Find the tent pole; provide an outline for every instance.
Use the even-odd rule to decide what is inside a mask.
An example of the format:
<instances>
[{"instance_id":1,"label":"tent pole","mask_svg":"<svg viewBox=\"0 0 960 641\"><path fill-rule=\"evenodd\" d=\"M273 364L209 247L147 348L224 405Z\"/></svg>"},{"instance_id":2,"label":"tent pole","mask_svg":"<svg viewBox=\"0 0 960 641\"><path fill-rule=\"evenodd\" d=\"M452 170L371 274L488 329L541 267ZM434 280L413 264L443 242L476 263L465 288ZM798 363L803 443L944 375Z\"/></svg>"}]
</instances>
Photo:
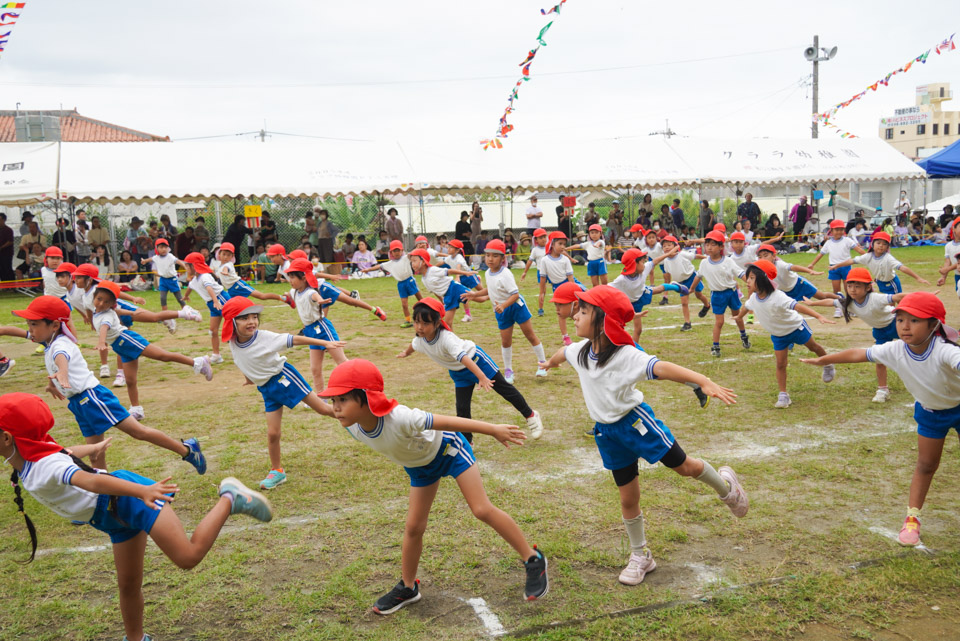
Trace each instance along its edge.
<instances>
[{"instance_id":1,"label":"tent pole","mask_svg":"<svg viewBox=\"0 0 960 641\"><path fill-rule=\"evenodd\" d=\"M410 247L409 237L411 233L412 221L412 213L413 213L411 200L408 197L408 224L405 229L404 236L405 236L404 241L405 247Z\"/></svg>"},{"instance_id":2,"label":"tent pole","mask_svg":"<svg viewBox=\"0 0 960 641\"><path fill-rule=\"evenodd\" d=\"M514 196L514 192L511 187L510 194L510 225L513 229L513 216Z\"/></svg>"},{"instance_id":3,"label":"tent pole","mask_svg":"<svg viewBox=\"0 0 960 641\"><path fill-rule=\"evenodd\" d=\"M422 186L419 190L419 203L420 225L420 232L426 234L425 225L424 200L422 189Z\"/></svg>"},{"instance_id":4,"label":"tent pole","mask_svg":"<svg viewBox=\"0 0 960 641\"><path fill-rule=\"evenodd\" d=\"M499 197L500 217L500 222L499 226L500 232L500 239L504 238L505 228L505 215L504 200L502 191L498 188L497 192Z\"/></svg>"}]
</instances>

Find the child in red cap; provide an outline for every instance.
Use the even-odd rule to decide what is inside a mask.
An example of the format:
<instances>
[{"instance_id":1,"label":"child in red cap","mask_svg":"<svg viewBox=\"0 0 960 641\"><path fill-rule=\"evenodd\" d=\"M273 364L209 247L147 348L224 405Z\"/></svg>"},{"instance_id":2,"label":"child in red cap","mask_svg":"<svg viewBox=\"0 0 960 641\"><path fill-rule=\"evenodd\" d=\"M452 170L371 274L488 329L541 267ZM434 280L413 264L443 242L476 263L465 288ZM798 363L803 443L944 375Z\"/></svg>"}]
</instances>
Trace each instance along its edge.
<instances>
[{"instance_id":1,"label":"child in red cap","mask_svg":"<svg viewBox=\"0 0 960 641\"><path fill-rule=\"evenodd\" d=\"M56 270L63 261L63 255L62 250L58 247L48 247L45 251L44 265L41 268L41 274L43 281L43 294L49 296L54 296L62 299L66 296L67 290L57 281Z\"/></svg>"},{"instance_id":2,"label":"child in red cap","mask_svg":"<svg viewBox=\"0 0 960 641\"><path fill-rule=\"evenodd\" d=\"M876 281L879 293L894 295L902 292L902 285L896 272L900 271L915 279L922 284L927 285L931 284L894 257L889 251L891 238L887 232L881 230L873 233L870 242L870 251L854 258L846 260L834 266L835 269L842 269L857 265L867 268Z\"/></svg>"},{"instance_id":3,"label":"child in red cap","mask_svg":"<svg viewBox=\"0 0 960 641\"><path fill-rule=\"evenodd\" d=\"M418 288L409 258L405 255L402 241L394 240L389 243L389 260L376 266L361 270L364 273L381 270L394 277L397 282L398 295L400 298L405 321L400 328L409 328L413 326L408 304L408 298L414 296L419 302L423 297Z\"/></svg>"},{"instance_id":4,"label":"child in red cap","mask_svg":"<svg viewBox=\"0 0 960 641\"><path fill-rule=\"evenodd\" d=\"M94 469L79 459L89 457L92 463L103 459L110 440L64 449L48 434L55 421L48 406L38 396L22 393L0 395L0 454L14 469L11 479L18 509L24 516L31 540L32 551L28 561L33 561L38 545L35 526L24 511L21 487L55 513L78 524L88 524L109 536L112 544L119 588L119 605L127 639L152 640L143 630L144 600L142 589L145 545L148 535L175 565L184 569L192 569L207 555L228 517L233 514L247 514L260 521L272 520L272 508L265 497L250 490L237 480L227 477L219 483L217 502L198 524L189 538L170 504L179 488L167 478L158 482L126 470L103 471Z\"/></svg>"},{"instance_id":5,"label":"child in red cap","mask_svg":"<svg viewBox=\"0 0 960 641\"><path fill-rule=\"evenodd\" d=\"M948 241L944 247L944 262L938 270L941 275L937 282L938 287L944 285L948 274L954 271L954 287L960 291L960 272L958 272L958 257L960 257L960 225L955 224L955 219L950 225L948 233Z\"/></svg>"},{"instance_id":6,"label":"child in red cap","mask_svg":"<svg viewBox=\"0 0 960 641\"><path fill-rule=\"evenodd\" d=\"M471 271L463 252L464 246L462 242L456 238L447 243L446 247L447 253L447 258L443 265L449 268L454 268L463 271ZM466 289L478 292L483 288L479 275L464 275L459 276L459 281ZM464 316L461 322L472 322L472 316L469 305L464 299ZM508 258L504 259L509 262Z\"/></svg>"},{"instance_id":7,"label":"child in red cap","mask_svg":"<svg viewBox=\"0 0 960 641\"><path fill-rule=\"evenodd\" d=\"M543 280L540 269L542 260L546 254L546 247L548 236L548 232L542 228L537 228L533 233L533 245L521 276L520 281L522 283L531 265L535 265L538 286L542 284ZM538 316L542 317L544 313L543 303L544 305L545 291L543 286L539 287L538 302Z\"/></svg>"},{"instance_id":8,"label":"child in red cap","mask_svg":"<svg viewBox=\"0 0 960 641\"><path fill-rule=\"evenodd\" d=\"M222 285L230 298L239 296L255 298L261 300L274 300L290 304L286 298L278 294L258 291L240 277L235 268L235 246L231 243L225 242L220 245L218 254L219 264L215 271L215 275Z\"/></svg>"},{"instance_id":9,"label":"child in red cap","mask_svg":"<svg viewBox=\"0 0 960 641\"><path fill-rule=\"evenodd\" d=\"M652 302L653 295L668 291L673 291L684 295L689 293L689 288L673 283L668 283L655 287L651 287L645 283L648 277L652 274L653 268L665 259L666 255L662 253L650 261L648 252L635 248L630 248L622 255L621 262L623 267L620 275L610 285L623 292L631 302L635 314L633 321L633 339L637 343L642 332L642 317L647 314L643 308Z\"/></svg>"},{"instance_id":10,"label":"child in red cap","mask_svg":"<svg viewBox=\"0 0 960 641\"><path fill-rule=\"evenodd\" d=\"M835 219L829 222L830 237L825 240L821 247L820 251L809 266L811 270L824 255L829 255L829 268L828 276L833 287L833 293L842 296L842 284L849 270L849 266L841 267L839 265L850 259L851 249L862 255L866 253L855 240L845 234L845 225L843 221ZM835 308L834 317L838 318L843 316L839 306Z\"/></svg>"},{"instance_id":11,"label":"child in red cap","mask_svg":"<svg viewBox=\"0 0 960 641\"><path fill-rule=\"evenodd\" d=\"M945 307L933 293L915 292L903 296L895 310L898 339L866 348L852 348L814 359L801 359L806 363L818 366L830 366L834 364L871 362L891 368L898 374L906 388L915 397L914 418L918 426L918 458L910 486L907 516L898 537L901 545L912 546L920 544L920 526L921 510L934 475L939 465L945 440L950 430L960 431L960 348L957 344L957 331L945 325Z\"/></svg>"},{"instance_id":12,"label":"child in red cap","mask_svg":"<svg viewBox=\"0 0 960 641\"><path fill-rule=\"evenodd\" d=\"M405 469L411 484L408 512L401 550L401 578L397 585L375 603L373 611L384 616L421 599L417 574L428 517L441 479L446 476L454 478L474 515L495 530L524 560L526 572L525 600L543 597L548 591L547 558L535 547L530 547L523 533L510 516L492 504L486 494L470 443L464 438L463 433L489 434L508 447L511 443L521 445L525 436L517 426L487 423L470 419L433 414L404 406L385 395L382 375L373 363L362 359L353 359L337 366L332 373L327 387L319 396L331 398L336 419L357 440L368 445Z\"/></svg>"},{"instance_id":13,"label":"child in red cap","mask_svg":"<svg viewBox=\"0 0 960 641\"><path fill-rule=\"evenodd\" d=\"M682 284L702 302L703 306L698 313L699 318L704 318L710 311L710 302L702 292L704 288L702 282L694 283L698 273L691 262L696 256L696 251L681 251L681 242L674 235L669 235L660 240L665 257L662 264L666 274L670 276L670 281ZM680 331L689 331L693 328L690 321L689 296L681 295L682 314L684 322Z\"/></svg>"},{"instance_id":14,"label":"child in red cap","mask_svg":"<svg viewBox=\"0 0 960 641\"><path fill-rule=\"evenodd\" d=\"M777 267L767 260L758 260L747 267L746 280L749 296L740 311L739 318L745 316L748 310L753 312L761 326L771 334L776 362L776 377L779 393L774 407L784 409L792 404L786 387L789 350L795 345L802 345L819 356L826 355L825 349L815 341L809 327L799 313L817 318L821 323L835 324L814 310L810 305L795 301L778 289L774 283L777 276ZM835 370L831 364L823 368L822 379L826 384L834 380Z\"/></svg>"},{"instance_id":15,"label":"child in red cap","mask_svg":"<svg viewBox=\"0 0 960 641\"><path fill-rule=\"evenodd\" d=\"M49 378L46 390L57 400L68 400L68 408L74 416L87 443L94 444L104 440L103 434L113 426L135 438L170 450L195 467L200 475L206 472L206 462L196 438L179 441L156 429L145 426L130 415L110 390L100 384L88 367L76 342L76 336L69 321L70 311L64 302L54 297L40 296L31 301L25 310L14 310L13 314L27 320L28 331L17 329L16 333L8 333L40 344L44 349L44 359ZM102 454L94 456L93 462L96 467L106 469L106 464Z\"/></svg>"},{"instance_id":16,"label":"child in red cap","mask_svg":"<svg viewBox=\"0 0 960 641\"><path fill-rule=\"evenodd\" d=\"M569 282L576 283L582 290L587 289L574 277L572 263L566 254L567 238L563 232L559 231L549 232L547 239L547 253L541 261L539 268L543 278L540 284L540 293L541 301L544 296L547 283L551 286L554 292L563 284ZM567 331L566 317L560 313L559 307L557 311L558 326L561 333L561 340L568 345L572 343Z\"/></svg>"},{"instance_id":17,"label":"child in red cap","mask_svg":"<svg viewBox=\"0 0 960 641\"><path fill-rule=\"evenodd\" d=\"M167 304L168 292L173 294L183 310L188 307L183 298L177 272L177 268L187 269L186 263L176 257L171 251L168 240L164 238L158 238L155 242L155 252L153 256L141 259L141 264L151 264L157 277L157 289L160 293L161 310L167 311ZM173 320L168 327L175 331L177 321Z\"/></svg>"},{"instance_id":18,"label":"child in red cap","mask_svg":"<svg viewBox=\"0 0 960 641\"><path fill-rule=\"evenodd\" d=\"M714 230L707 233L703 241L703 250L706 258L700 262L699 270L690 287L695 289L701 281L706 282L711 291L710 308L715 317L712 339L711 355L718 358L721 354L720 337L724 322L726 311L729 307L739 331L742 346L747 350L752 346L745 330L744 320L737 315L741 305L738 288L738 280L745 275L745 271L739 267L735 261L724 254L725 236L722 231Z\"/></svg>"},{"instance_id":19,"label":"child in red cap","mask_svg":"<svg viewBox=\"0 0 960 641\"><path fill-rule=\"evenodd\" d=\"M210 364L218 364L223 362L220 350L219 332L222 306L229 300L229 296L213 274L213 270L199 252L191 252L183 259L186 265L189 288L197 293L205 302L210 314L210 327L212 354L210 358Z\"/></svg>"},{"instance_id":20,"label":"child in red cap","mask_svg":"<svg viewBox=\"0 0 960 641\"><path fill-rule=\"evenodd\" d=\"M720 387L706 376L657 358L636 347L624 325L634 317L632 306L625 294L610 286L600 286L578 294L580 301L575 321L577 335L584 340L561 349L548 362L547 367L558 367L567 361L578 374L588 412L595 423L593 434L605 468L611 471L619 491L622 516L631 547L631 555L627 566L619 576L620 583L638 585L656 566L646 542L643 518L639 503L640 495L638 459L642 458L650 463L659 462L683 476L692 477L710 486L738 519L746 514L749 506L748 498L731 467L721 467L718 473L707 461L688 457L669 430L644 400L644 394L635 387L638 381L658 379L699 385L706 394L729 404L735 403L736 396L732 390Z\"/></svg>"},{"instance_id":21,"label":"child in red cap","mask_svg":"<svg viewBox=\"0 0 960 641\"><path fill-rule=\"evenodd\" d=\"M603 237L603 228L598 224L591 224L588 230L588 240L581 243L569 245L567 249L571 251L581 249L586 251L588 274L594 287L600 284L607 285L607 271L605 259L605 241Z\"/></svg>"},{"instance_id":22,"label":"child in red cap","mask_svg":"<svg viewBox=\"0 0 960 641\"><path fill-rule=\"evenodd\" d=\"M449 324L453 322L457 310L463 302L462 295L470 291L460 283L454 280L450 275L476 275L475 271L452 268L445 269L431 264L431 257L427 250L422 248L417 248L409 253L410 262L414 274L420 275L425 289L443 301L445 310L444 321Z\"/></svg>"},{"instance_id":23,"label":"child in red cap","mask_svg":"<svg viewBox=\"0 0 960 641\"><path fill-rule=\"evenodd\" d=\"M645 231L643 238L643 246L639 247L647 252L648 259L652 261L664 254L664 250L660 241L660 237L665 237L667 234L658 228L656 229L651 228ZM671 277L666 271L662 261L659 265L659 269L664 276L664 283L671 283ZM659 303L661 306L669 303L668 297L665 292ZM649 285L652 287L655 281L654 273L652 271L649 276Z\"/></svg>"},{"instance_id":24,"label":"child in red cap","mask_svg":"<svg viewBox=\"0 0 960 641\"><path fill-rule=\"evenodd\" d=\"M799 303L806 303L812 306L834 305L836 309L840 308L841 297L836 294L819 291L816 286L806 279L797 275L798 272L816 276L824 274L801 265L789 263L779 258L775 246L768 244L760 244L756 250L757 260L765 260L776 266L777 274L773 284L788 297ZM832 301L828 303L810 302L810 301Z\"/></svg>"}]
</instances>

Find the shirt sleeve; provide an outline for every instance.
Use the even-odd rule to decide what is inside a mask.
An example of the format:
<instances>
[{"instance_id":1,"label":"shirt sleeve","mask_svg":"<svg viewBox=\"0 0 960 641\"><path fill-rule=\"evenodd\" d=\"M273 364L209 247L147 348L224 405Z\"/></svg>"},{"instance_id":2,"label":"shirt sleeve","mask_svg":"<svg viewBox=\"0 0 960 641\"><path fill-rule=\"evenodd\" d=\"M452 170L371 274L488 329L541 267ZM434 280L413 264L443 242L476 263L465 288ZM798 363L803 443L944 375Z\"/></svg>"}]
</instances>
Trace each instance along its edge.
<instances>
[{"instance_id":1,"label":"shirt sleeve","mask_svg":"<svg viewBox=\"0 0 960 641\"><path fill-rule=\"evenodd\" d=\"M825 241L822 245L820 250L820 254L827 254L829 253L829 249L826 242Z\"/></svg>"},{"instance_id":2,"label":"shirt sleeve","mask_svg":"<svg viewBox=\"0 0 960 641\"><path fill-rule=\"evenodd\" d=\"M502 276L502 286L505 291L507 291L508 295L518 294L520 292L513 274L507 269Z\"/></svg>"},{"instance_id":3,"label":"shirt sleeve","mask_svg":"<svg viewBox=\"0 0 960 641\"><path fill-rule=\"evenodd\" d=\"M854 264L865 265L871 258L871 253L868 253L854 257L853 260Z\"/></svg>"},{"instance_id":4,"label":"shirt sleeve","mask_svg":"<svg viewBox=\"0 0 960 641\"><path fill-rule=\"evenodd\" d=\"M414 435L423 431L433 429L433 415L418 408L410 408L399 406L390 413L402 421L403 431L410 435ZM398 417L395 413L402 408Z\"/></svg>"},{"instance_id":5,"label":"shirt sleeve","mask_svg":"<svg viewBox=\"0 0 960 641\"><path fill-rule=\"evenodd\" d=\"M264 330L260 330L258 336L262 336L262 340L265 341L264 345L267 350L271 352L278 352L293 347L293 336L287 333L281 334Z\"/></svg>"},{"instance_id":6,"label":"shirt sleeve","mask_svg":"<svg viewBox=\"0 0 960 641\"><path fill-rule=\"evenodd\" d=\"M653 372L653 367L659 359L635 347L625 346L620 349L628 350L627 366L625 371L630 373L630 377L635 381L652 380L656 378Z\"/></svg>"},{"instance_id":7,"label":"shirt sleeve","mask_svg":"<svg viewBox=\"0 0 960 641\"><path fill-rule=\"evenodd\" d=\"M565 269L565 274L569 276L569 275L573 275L573 271L572 264L569 258L563 256L564 263Z\"/></svg>"},{"instance_id":8,"label":"shirt sleeve","mask_svg":"<svg viewBox=\"0 0 960 641\"><path fill-rule=\"evenodd\" d=\"M889 366L895 365L894 349L903 349L900 341L892 341L879 345L874 345L868 348L866 352L866 356L867 360L874 363Z\"/></svg>"},{"instance_id":9,"label":"shirt sleeve","mask_svg":"<svg viewBox=\"0 0 960 641\"><path fill-rule=\"evenodd\" d=\"M888 252L889 259L892 263L894 270L898 270L903 267L903 263L890 254ZM868 255L870 254L865 254Z\"/></svg>"},{"instance_id":10,"label":"shirt sleeve","mask_svg":"<svg viewBox=\"0 0 960 641\"><path fill-rule=\"evenodd\" d=\"M49 478L55 478L60 485L71 485L71 481L75 473L82 470L73 461L69 456L63 454L59 455L55 454L41 459L44 465L44 470L49 476Z\"/></svg>"}]
</instances>

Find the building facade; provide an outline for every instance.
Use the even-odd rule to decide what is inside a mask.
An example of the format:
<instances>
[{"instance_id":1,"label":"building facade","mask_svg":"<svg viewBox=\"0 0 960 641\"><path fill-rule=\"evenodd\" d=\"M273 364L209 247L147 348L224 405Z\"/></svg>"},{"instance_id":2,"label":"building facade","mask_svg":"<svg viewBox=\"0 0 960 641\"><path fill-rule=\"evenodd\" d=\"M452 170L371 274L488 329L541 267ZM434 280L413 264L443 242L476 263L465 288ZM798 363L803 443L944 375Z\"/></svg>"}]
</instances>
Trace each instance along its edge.
<instances>
[{"instance_id":1,"label":"building facade","mask_svg":"<svg viewBox=\"0 0 960 641\"><path fill-rule=\"evenodd\" d=\"M880 119L878 136L909 158L917 160L928 156L960 139L960 111L943 109L943 103L952 99L952 93L949 83L935 83L916 87L915 105L896 109L893 115Z\"/></svg>"}]
</instances>

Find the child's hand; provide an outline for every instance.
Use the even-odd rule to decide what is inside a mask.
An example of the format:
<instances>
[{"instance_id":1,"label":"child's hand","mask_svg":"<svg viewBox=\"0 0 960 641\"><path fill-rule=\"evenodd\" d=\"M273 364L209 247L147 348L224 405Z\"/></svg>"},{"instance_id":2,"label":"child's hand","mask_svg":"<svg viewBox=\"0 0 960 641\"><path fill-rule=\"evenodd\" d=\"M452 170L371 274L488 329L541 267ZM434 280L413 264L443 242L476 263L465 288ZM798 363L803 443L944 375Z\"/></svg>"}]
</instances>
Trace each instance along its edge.
<instances>
[{"instance_id":1,"label":"child's hand","mask_svg":"<svg viewBox=\"0 0 960 641\"><path fill-rule=\"evenodd\" d=\"M179 491L178 485L168 483L172 477L167 478L150 486L142 486L140 497L146 504L156 510L162 509L162 506L158 506L156 502L166 503L173 501L174 496L166 496L169 494L174 494Z\"/></svg>"},{"instance_id":2,"label":"child's hand","mask_svg":"<svg viewBox=\"0 0 960 641\"><path fill-rule=\"evenodd\" d=\"M140 297L132 297L132 302L139 306L142 306L146 304L146 302L144 298Z\"/></svg>"},{"instance_id":3,"label":"child's hand","mask_svg":"<svg viewBox=\"0 0 960 641\"><path fill-rule=\"evenodd\" d=\"M558 368L562 365L558 364L553 364L552 359L549 359L543 363L538 366L545 371L552 369Z\"/></svg>"},{"instance_id":4,"label":"child's hand","mask_svg":"<svg viewBox=\"0 0 960 641\"><path fill-rule=\"evenodd\" d=\"M318 304L322 307L323 306L331 303L331 299L327 298L321 298Z\"/></svg>"},{"instance_id":5,"label":"child's hand","mask_svg":"<svg viewBox=\"0 0 960 641\"><path fill-rule=\"evenodd\" d=\"M721 387L708 378L705 385L701 385L701 390L707 395L719 399L727 405L736 404L737 395L729 388Z\"/></svg>"},{"instance_id":6,"label":"child's hand","mask_svg":"<svg viewBox=\"0 0 960 641\"><path fill-rule=\"evenodd\" d=\"M462 294L461 293L460 299L464 302L470 301L474 299L474 294L471 292L466 292Z\"/></svg>"},{"instance_id":7,"label":"child's hand","mask_svg":"<svg viewBox=\"0 0 960 641\"><path fill-rule=\"evenodd\" d=\"M493 388L493 384L492 380L485 376L484 376L478 380L478 385L484 390L490 390Z\"/></svg>"},{"instance_id":8,"label":"child's hand","mask_svg":"<svg viewBox=\"0 0 960 641\"><path fill-rule=\"evenodd\" d=\"M526 436L519 427L513 425L501 424L496 424L492 435L508 449L511 443L518 445L523 445L523 440L525 440Z\"/></svg>"},{"instance_id":9,"label":"child's hand","mask_svg":"<svg viewBox=\"0 0 960 641\"><path fill-rule=\"evenodd\" d=\"M818 321L822 324L836 324L836 321L827 318L822 315L818 317Z\"/></svg>"},{"instance_id":10,"label":"child's hand","mask_svg":"<svg viewBox=\"0 0 960 641\"><path fill-rule=\"evenodd\" d=\"M347 342L337 340L339 341L322 341L324 347L328 349L332 349L341 348L345 346Z\"/></svg>"},{"instance_id":11,"label":"child's hand","mask_svg":"<svg viewBox=\"0 0 960 641\"><path fill-rule=\"evenodd\" d=\"M643 318L643 317L648 315L649 314L649 310L644 310L634 316L637 318Z\"/></svg>"},{"instance_id":12,"label":"child's hand","mask_svg":"<svg viewBox=\"0 0 960 641\"><path fill-rule=\"evenodd\" d=\"M213 302L213 305L216 310L222 310L223 305L222 304L219 300L219 299L215 297L212 302Z\"/></svg>"},{"instance_id":13,"label":"child's hand","mask_svg":"<svg viewBox=\"0 0 960 641\"><path fill-rule=\"evenodd\" d=\"M57 400L64 400L65 398L56 387L53 382L52 378L51 376L45 389Z\"/></svg>"},{"instance_id":14,"label":"child's hand","mask_svg":"<svg viewBox=\"0 0 960 641\"><path fill-rule=\"evenodd\" d=\"M504 310L504 306L501 304L496 304L494 307L494 311L497 313L502 314Z\"/></svg>"},{"instance_id":15,"label":"child's hand","mask_svg":"<svg viewBox=\"0 0 960 641\"><path fill-rule=\"evenodd\" d=\"M107 351L108 347L107 346L104 342L98 342L96 349L97 351L102 352Z\"/></svg>"},{"instance_id":16,"label":"child's hand","mask_svg":"<svg viewBox=\"0 0 960 641\"><path fill-rule=\"evenodd\" d=\"M802 358L798 360L803 363L815 366L822 366L826 364L821 360L826 358L825 355L824 357L810 358Z\"/></svg>"},{"instance_id":17,"label":"child's hand","mask_svg":"<svg viewBox=\"0 0 960 641\"><path fill-rule=\"evenodd\" d=\"M520 282L523 282L525 278L526 274L526 272L525 272L521 275Z\"/></svg>"},{"instance_id":18,"label":"child's hand","mask_svg":"<svg viewBox=\"0 0 960 641\"><path fill-rule=\"evenodd\" d=\"M825 273L821 271L813 271L812 270L811 275L822 275Z\"/></svg>"},{"instance_id":19,"label":"child's hand","mask_svg":"<svg viewBox=\"0 0 960 641\"><path fill-rule=\"evenodd\" d=\"M106 450L112 441L112 437L109 437L98 443L90 445L93 449L87 454L87 458L91 460L104 456ZM68 454L73 454L71 450L67 449Z\"/></svg>"},{"instance_id":20,"label":"child's hand","mask_svg":"<svg viewBox=\"0 0 960 641\"><path fill-rule=\"evenodd\" d=\"M405 349L404 351L402 351L396 355L396 358L400 359L405 358L409 356Z\"/></svg>"},{"instance_id":21,"label":"child's hand","mask_svg":"<svg viewBox=\"0 0 960 641\"><path fill-rule=\"evenodd\" d=\"M926 285L930 285L930 282L925 279L922 278L922 277L917 279L918 282Z\"/></svg>"},{"instance_id":22,"label":"child's hand","mask_svg":"<svg viewBox=\"0 0 960 641\"><path fill-rule=\"evenodd\" d=\"M938 287L941 286L943 286L945 283L946 278L945 275L940 278L939 278L936 283Z\"/></svg>"}]
</instances>

